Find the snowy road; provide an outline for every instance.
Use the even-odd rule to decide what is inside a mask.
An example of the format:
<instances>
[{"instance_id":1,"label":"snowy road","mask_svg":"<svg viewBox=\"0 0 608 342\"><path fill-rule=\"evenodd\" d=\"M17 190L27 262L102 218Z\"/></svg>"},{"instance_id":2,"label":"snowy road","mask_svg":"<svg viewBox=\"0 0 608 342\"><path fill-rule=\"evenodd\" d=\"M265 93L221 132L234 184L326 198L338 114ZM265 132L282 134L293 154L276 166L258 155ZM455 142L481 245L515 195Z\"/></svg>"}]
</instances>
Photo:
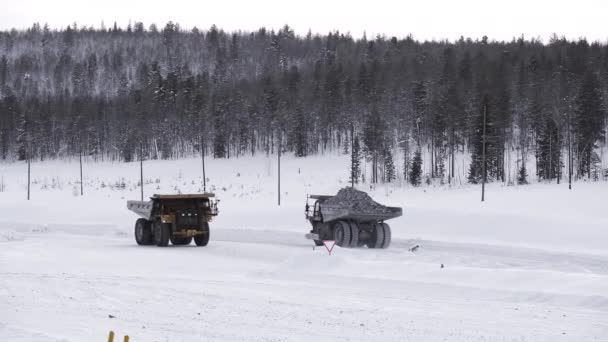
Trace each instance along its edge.
<instances>
[{"instance_id":1,"label":"snowy road","mask_svg":"<svg viewBox=\"0 0 608 342\"><path fill-rule=\"evenodd\" d=\"M2 228L0 248L0 330L12 341L101 341L110 329L131 336L133 341L198 341L202 340L283 341L339 340L366 341L605 341L608 334L608 256L562 254L535 249L397 239L390 250L335 250L331 257L323 248L314 250L301 234L285 231L214 230L212 243L206 248L186 247L137 247L128 233L109 227L80 227ZM417 253L408 252L407 247L416 244L422 246Z\"/></svg>"},{"instance_id":2,"label":"snowy road","mask_svg":"<svg viewBox=\"0 0 608 342\"><path fill-rule=\"evenodd\" d=\"M307 193L334 194L345 182L348 157L335 157L284 158L282 207L276 207L276 180L272 160L263 158L213 160L209 164L210 183L220 199L220 215L212 223L209 247L138 247L131 233L136 216L125 208L126 199L138 199L138 163L91 163L85 165L85 197L79 196L77 163L54 161L34 164L32 200L26 202L23 164L0 164L0 171L9 187L0 196L0 341L14 342L83 342L104 340L111 329L133 341L430 341L573 341L608 342L608 213L603 199L608 191L608 183L576 183L570 192L565 185L545 184L509 187L491 183L487 188L487 201L480 204L478 186L409 188L392 185L371 190L370 195L380 203L404 207L404 216L390 221L394 238L390 250L336 249L331 256L302 237L309 229L302 212ZM200 192L199 159L146 162L146 197L153 193ZM407 250L418 243L420 249L414 254Z\"/></svg>"}]
</instances>

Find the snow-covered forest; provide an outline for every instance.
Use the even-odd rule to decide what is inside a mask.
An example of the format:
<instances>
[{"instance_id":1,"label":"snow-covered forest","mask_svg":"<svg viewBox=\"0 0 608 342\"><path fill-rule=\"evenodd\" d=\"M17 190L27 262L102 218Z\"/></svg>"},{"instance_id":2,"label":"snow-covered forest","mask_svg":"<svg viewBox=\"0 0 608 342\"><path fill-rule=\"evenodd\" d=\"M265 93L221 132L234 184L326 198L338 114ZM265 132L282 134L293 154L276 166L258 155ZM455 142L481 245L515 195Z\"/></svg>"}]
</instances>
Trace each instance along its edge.
<instances>
[{"instance_id":1,"label":"snow-covered forest","mask_svg":"<svg viewBox=\"0 0 608 342\"><path fill-rule=\"evenodd\" d=\"M356 165L364 157L371 167L367 182L390 182L398 179L417 184L425 178L448 182L454 175L455 160L467 160L464 173L471 184L481 181L484 133L485 129L488 180L504 181L552 180L564 178L571 166L574 177L602 178L608 174L601 164L606 137L608 94L608 44L572 41L555 36L547 42L521 37L508 42L463 38L457 41L419 41L412 37L364 37L358 40L343 32L300 36L287 26L276 32L262 28L255 32L226 32L212 25L209 29L184 29L172 22L160 27L137 22L127 27L94 28L73 26L57 29L37 24L26 30L0 31L0 160L42 160L84 155L95 160L171 159L201 154L201 147L214 158L233 158L245 155L276 153L278 148L299 157L337 150L352 154ZM356 181L362 180L361 172L354 170Z\"/></svg>"}]
</instances>

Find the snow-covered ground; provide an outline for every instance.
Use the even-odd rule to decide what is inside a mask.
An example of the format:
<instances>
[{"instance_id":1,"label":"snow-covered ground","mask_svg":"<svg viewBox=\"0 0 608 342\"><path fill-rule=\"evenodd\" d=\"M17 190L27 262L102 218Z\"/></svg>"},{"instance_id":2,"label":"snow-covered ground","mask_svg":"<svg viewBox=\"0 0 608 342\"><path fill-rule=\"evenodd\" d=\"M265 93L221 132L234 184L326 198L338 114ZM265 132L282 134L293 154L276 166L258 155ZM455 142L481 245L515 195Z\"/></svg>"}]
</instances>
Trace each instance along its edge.
<instances>
[{"instance_id":1,"label":"snow-covered ground","mask_svg":"<svg viewBox=\"0 0 608 342\"><path fill-rule=\"evenodd\" d=\"M138 199L139 163L84 163L84 196L79 196L78 163L54 161L32 164L32 200L26 201L26 166L22 163L0 164L0 280L0 341L103 341L111 329L136 341L608 341L608 211L605 202L608 184L577 182L570 192L565 184L547 184L513 187L491 184L487 189L486 202L480 203L480 187L401 187L394 185L369 189L369 185L360 187L381 203L404 207L404 217L390 221L394 235L392 247L386 250L336 248L330 257L323 248L315 248L302 236L310 229L304 218L305 194L331 194L348 184L348 158L340 155L282 159L282 205L277 207L276 160L263 157L207 161L209 186L220 199L220 215L211 225L211 241L208 247L139 247L134 242L131 229L137 216L126 209L126 199ZM155 193L196 192L201 190L200 159L144 162L145 196ZM421 245L417 253L407 251L413 245Z\"/></svg>"}]
</instances>

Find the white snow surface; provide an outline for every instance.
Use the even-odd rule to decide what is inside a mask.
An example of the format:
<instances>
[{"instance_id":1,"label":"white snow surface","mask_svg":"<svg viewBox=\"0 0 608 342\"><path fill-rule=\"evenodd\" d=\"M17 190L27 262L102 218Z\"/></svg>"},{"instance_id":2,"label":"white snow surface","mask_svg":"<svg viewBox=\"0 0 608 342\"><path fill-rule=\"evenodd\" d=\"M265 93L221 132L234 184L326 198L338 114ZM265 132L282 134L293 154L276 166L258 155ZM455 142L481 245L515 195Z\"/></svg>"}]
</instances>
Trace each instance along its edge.
<instances>
[{"instance_id":1,"label":"white snow surface","mask_svg":"<svg viewBox=\"0 0 608 342\"><path fill-rule=\"evenodd\" d=\"M84 162L84 196L80 196L78 162L74 161L49 161L32 163L31 201L26 201L26 165L22 163L0 164L0 269L0 341L104 341L111 329L121 338L128 334L132 341L608 341L608 184L600 182L575 182L571 191L565 183L508 187L493 183L487 187L486 202L480 203L480 186L428 186L416 188L395 184L370 188L369 184L359 186L381 204L404 207L404 216L388 222L393 230L393 245L385 250L334 248L332 255L303 237L311 229L303 217L306 194L334 194L348 183L348 156L332 155L303 158L286 157L282 161L282 202L277 206L277 164L273 156L224 160L207 159L208 188L220 198L220 214L211 224L211 241L207 247L183 246L162 248L137 246L132 235L136 215L126 209L126 199L139 199L139 163ZM145 194L201 192L201 159L144 162ZM416 253L407 249L419 244Z\"/></svg>"}]
</instances>

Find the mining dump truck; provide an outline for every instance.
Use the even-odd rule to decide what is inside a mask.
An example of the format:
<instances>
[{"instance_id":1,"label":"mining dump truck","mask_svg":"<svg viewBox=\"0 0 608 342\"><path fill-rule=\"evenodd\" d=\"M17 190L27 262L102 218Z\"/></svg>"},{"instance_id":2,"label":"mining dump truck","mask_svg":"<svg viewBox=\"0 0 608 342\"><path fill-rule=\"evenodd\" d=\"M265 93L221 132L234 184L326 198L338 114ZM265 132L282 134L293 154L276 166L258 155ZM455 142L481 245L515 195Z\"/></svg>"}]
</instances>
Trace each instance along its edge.
<instances>
[{"instance_id":1,"label":"mining dump truck","mask_svg":"<svg viewBox=\"0 0 608 342\"><path fill-rule=\"evenodd\" d=\"M315 200L312 212L307 200L306 209L306 217L312 225L312 229L306 237L313 240L317 246L323 245L323 240L333 240L341 247L351 247L388 248L391 241L391 227L383 221L403 215L401 207L387 207L374 201L364 192L351 188L342 188L336 196L318 195L310 195L309 198Z\"/></svg>"},{"instance_id":2,"label":"mining dump truck","mask_svg":"<svg viewBox=\"0 0 608 342\"><path fill-rule=\"evenodd\" d=\"M149 201L127 201L127 208L142 217L136 221L134 231L135 239L138 245L155 245L161 247L167 246L169 241L174 245L189 245L194 238L196 246L207 246L210 236L209 223L213 217L218 215L217 202L213 199L215 194L209 193L202 194L164 195L153 195Z\"/></svg>"}]
</instances>

